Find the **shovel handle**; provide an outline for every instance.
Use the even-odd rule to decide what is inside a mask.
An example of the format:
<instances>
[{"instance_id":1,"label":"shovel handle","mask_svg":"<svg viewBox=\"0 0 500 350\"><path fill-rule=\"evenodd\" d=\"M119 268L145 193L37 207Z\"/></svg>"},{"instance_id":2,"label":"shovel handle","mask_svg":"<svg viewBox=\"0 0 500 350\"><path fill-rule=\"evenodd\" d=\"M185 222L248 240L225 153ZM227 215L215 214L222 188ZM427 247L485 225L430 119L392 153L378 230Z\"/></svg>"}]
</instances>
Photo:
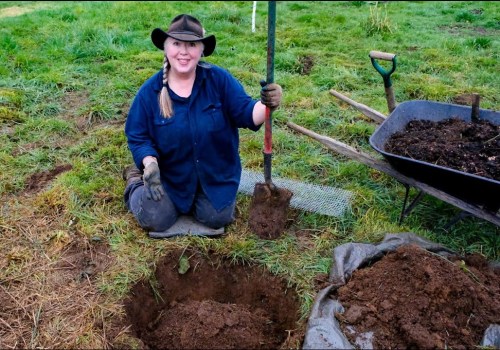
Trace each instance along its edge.
<instances>
[{"instance_id":1,"label":"shovel handle","mask_svg":"<svg viewBox=\"0 0 500 350\"><path fill-rule=\"evenodd\" d=\"M395 109L396 105L395 98L392 86L392 82L390 78L391 74L396 70L396 55L391 53L387 53L378 51L370 51L369 56L374 67L381 75L383 79L384 83L386 98L388 105L389 112L391 112ZM381 67L376 60L377 59L388 61L392 61L392 68L388 71Z\"/></svg>"},{"instance_id":2,"label":"shovel handle","mask_svg":"<svg viewBox=\"0 0 500 350\"><path fill-rule=\"evenodd\" d=\"M271 115L272 113L269 107L266 107L265 125L264 146L263 155L264 153L264 174L265 182L269 184L271 183L271 170L272 148L272 130Z\"/></svg>"},{"instance_id":3,"label":"shovel handle","mask_svg":"<svg viewBox=\"0 0 500 350\"><path fill-rule=\"evenodd\" d=\"M373 51L370 51L369 55L371 58L384 60L388 61L392 61L393 59L396 55L391 53L387 53L379 51L371 50Z\"/></svg>"},{"instance_id":4,"label":"shovel handle","mask_svg":"<svg viewBox=\"0 0 500 350\"><path fill-rule=\"evenodd\" d=\"M266 80L268 84L274 82L274 67L275 45L275 40L276 18L276 1L268 1L268 27L267 50L267 75Z\"/></svg>"},{"instance_id":5,"label":"shovel handle","mask_svg":"<svg viewBox=\"0 0 500 350\"><path fill-rule=\"evenodd\" d=\"M268 27L267 50L267 73L266 82L264 82L263 86L274 82L274 64L275 42L276 14L276 1L268 1ZM270 108L266 106L265 123L265 128L264 151L263 149L264 157L264 177L266 183L272 186L271 175L272 144L272 112Z\"/></svg>"},{"instance_id":6,"label":"shovel handle","mask_svg":"<svg viewBox=\"0 0 500 350\"><path fill-rule=\"evenodd\" d=\"M391 74L395 71L396 67L396 55L391 53L387 53L378 51L370 51L369 56L374 67L382 76L384 80L384 87L389 87L393 84L390 79ZM392 67L390 71L387 71L379 65L376 59L379 59L388 61L392 61Z\"/></svg>"}]
</instances>

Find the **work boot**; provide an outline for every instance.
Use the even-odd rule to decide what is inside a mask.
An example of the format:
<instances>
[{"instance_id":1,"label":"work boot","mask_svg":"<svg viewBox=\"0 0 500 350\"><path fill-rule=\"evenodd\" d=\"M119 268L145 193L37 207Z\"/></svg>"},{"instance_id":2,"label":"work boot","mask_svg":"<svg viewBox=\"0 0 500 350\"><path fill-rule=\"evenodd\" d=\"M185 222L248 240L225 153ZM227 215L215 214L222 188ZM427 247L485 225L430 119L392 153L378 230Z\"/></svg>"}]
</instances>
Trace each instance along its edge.
<instances>
[{"instance_id":1,"label":"work boot","mask_svg":"<svg viewBox=\"0 0 500 350\"><path fill-rule=\"evenodd\" d=\"M122 173L122 177L126 182L126 186L128 186L131 184L141 180L142 178L142 172L134 165L136 164L132 164L125 167Z\"/></svg>"}]
</instances>

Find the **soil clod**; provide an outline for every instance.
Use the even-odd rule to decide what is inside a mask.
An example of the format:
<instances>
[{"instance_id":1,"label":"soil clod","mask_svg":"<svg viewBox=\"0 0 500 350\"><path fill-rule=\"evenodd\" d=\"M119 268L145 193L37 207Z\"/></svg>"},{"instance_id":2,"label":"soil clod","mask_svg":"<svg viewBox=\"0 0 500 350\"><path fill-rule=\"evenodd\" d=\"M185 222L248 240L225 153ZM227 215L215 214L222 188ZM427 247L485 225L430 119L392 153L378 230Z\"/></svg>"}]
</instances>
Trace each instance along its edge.
<instances>
[{"instance_id":1,"label":"soil clod","mask_svg":"<svg viewBox=\"0 0 500 350\"><path fill-rule=\"evenodd\" d=\"M251 228L260 238L267 239L276 239L283 233L285 228L290 201L293 195L291 191L283 188L272 188L266 183L257 183L255 186L249 213L249 224Z\"/></svg>"}]
</instances>

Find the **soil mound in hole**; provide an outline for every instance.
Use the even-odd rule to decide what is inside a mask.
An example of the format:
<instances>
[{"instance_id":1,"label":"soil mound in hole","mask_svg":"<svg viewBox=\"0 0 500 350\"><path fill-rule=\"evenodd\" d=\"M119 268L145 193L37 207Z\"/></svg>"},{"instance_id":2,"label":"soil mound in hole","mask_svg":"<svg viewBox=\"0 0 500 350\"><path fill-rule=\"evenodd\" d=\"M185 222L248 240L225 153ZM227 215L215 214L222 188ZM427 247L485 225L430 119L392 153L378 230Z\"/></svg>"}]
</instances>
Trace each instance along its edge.
<instances>
[{"instance_id":1,"label":"soil mound in hole","mask_svg":"<svg viewBox=\"0 0 500 350\"><path fill-rule=\"evenodd\" d=\"M203 255L193 250L176 250L170 252L159 261L154 280L140 282L133 287L130 295L125 302L126 313L135 336L141 340L147 348L198 349L278 349L288 346L298 326L300 304L295 291L288 287L285 281L268 273L263 268L236 265L220 257Z\"/></svg>"},{"instance_id":2,"label":"soil mound in hole","mask_svg":"<svg viewBox=\"0 0 500 350\"><path fill-rule=\"evenodd\" d=\"M387 254L372 265L355 271L348 283L336 290L337 298L345 309L344 313L336 315L342 330L352 344L356 344L356 338L365 332L373 332L372 344L375 349L432 349L436 348L469 349L477 347L481 342L485 331L490 324L500 324L500 268L493 269L481 255L475 254L463 257L452 256L447 259L415 245L405 245Z\"/></svg>"},{"instance_id":3,"label":"soil mound in hole","mask_svg":"<svg viewBox=\"0 0 500 350\"><path fill-rule=\"evenodd\" d=\"M475 175L500 181L500 157L499 153L500 143L500 126L485 120L481 120L477 122L470 122L457 118L449 118L438 122L427 120L411 120L403 131L395 133L388 139L385 148L387 152L441 166Z\"/></svg>"}]
</instances>

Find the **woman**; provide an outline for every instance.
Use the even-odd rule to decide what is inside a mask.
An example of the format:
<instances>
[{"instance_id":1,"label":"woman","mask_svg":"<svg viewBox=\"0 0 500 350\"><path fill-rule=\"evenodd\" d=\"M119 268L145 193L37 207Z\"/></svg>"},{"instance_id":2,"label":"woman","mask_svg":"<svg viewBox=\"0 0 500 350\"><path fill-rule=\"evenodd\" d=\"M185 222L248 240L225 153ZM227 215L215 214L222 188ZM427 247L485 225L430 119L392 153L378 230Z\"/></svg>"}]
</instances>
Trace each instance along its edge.
<instances>
[{"instance_id":1,"label":"woman","mask_svg":"<svg viewBox=\"0 0 500 350\"><path fill-rule=\"evenodd\" d=\"M154 45L164 51L164 68L147 80L139 90L131 106L125 127L127 141L136 166L124 170L124 177L127 181L125 200L127 206L142 227L151 231L163 231L172 226L180 215L191 215L202 224L215 229L223 227L234 220L234 212L241 171L238 128L245 128L257 131L264 121L266 106L274 110L281 103L282 89L278 84L269 84L261 89L261 100L254 100L245 91L242 85L226 69L199 61L202 56L209 56L215 50L216 40L213 35L204 36L205 32L200 22L192 16L183 14L174 18L166 32L156 27L151 35Z\"/></svg>"}]
</instances>

